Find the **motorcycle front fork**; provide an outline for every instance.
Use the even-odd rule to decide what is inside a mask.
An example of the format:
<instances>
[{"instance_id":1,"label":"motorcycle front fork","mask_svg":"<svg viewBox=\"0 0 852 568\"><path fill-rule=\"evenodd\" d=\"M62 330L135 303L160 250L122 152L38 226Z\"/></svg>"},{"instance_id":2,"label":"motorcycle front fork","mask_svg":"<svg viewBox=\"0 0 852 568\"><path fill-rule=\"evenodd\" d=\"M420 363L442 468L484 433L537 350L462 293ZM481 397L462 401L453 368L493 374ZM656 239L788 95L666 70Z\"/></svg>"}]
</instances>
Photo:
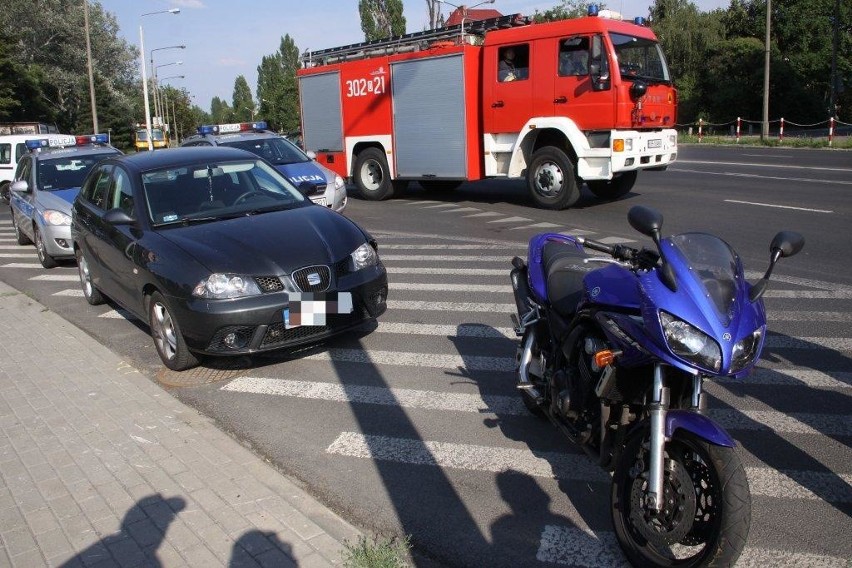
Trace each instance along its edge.
<instances>
[{"instance_id":1,"label":"motorcycle front fork","mask_svg":"<svg viewBox=\"0 0 852 568\"><path fill-rule=\"evenodd\" d=\"M664 367L661 363L656 363L654 367L653 383L649 408L650 422L649 475L646 502L649 509L658 511L662 508L664 496L664 464L665 456L664 451L666 440L666 416L670 402L670 389L665 386ZM702 377L694 374L692 387L691 406L692 410L700 410L702 403Z\"/></svg>"}]
</instances>

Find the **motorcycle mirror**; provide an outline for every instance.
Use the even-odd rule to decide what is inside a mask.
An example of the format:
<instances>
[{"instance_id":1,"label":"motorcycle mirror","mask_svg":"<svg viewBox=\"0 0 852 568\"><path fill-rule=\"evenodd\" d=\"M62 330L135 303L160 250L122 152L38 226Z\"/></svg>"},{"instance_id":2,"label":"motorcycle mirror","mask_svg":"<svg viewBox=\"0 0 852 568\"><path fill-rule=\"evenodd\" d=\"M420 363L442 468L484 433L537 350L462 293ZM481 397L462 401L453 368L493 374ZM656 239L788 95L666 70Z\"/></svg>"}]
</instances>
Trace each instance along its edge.
<instances>
[{"instance_id":1,"label":"motorcycle mirror","mask_svg":"<svg viewBox=\"0 0 852 568\"><path fill-rule=\"evenodd\" d=\"M775 235L770 246L770 252L774 255L776 250L781 252L780 257L789 257L798 253L804 247L804 237L799 233L791 231L781 231Z\"/></svg>"},{"instance_id":2,"label":"motorcycle mirror","mask_svg":"<svg viewBox=\"0 0 852 568\"><path fill-rule=\"evenodd\" d=\"M776 263L780 258L792 256L798 253L804 247L804 238L801 234L791 231L781 231L775 235L770 245L770 264L764 276L757 282L752 287L749 293L749 299L753 302L760 298L765 292L772 272Z\"/></svg>"},{"instance_id":3,"label":"motorcycle mirror","mask_svg":"<svg viewBox=\"0 0 852 568\"><path fill-rule=\"evenodd\" d=\"M655 210L647 207L636 205L629 210L628 217L629 224L636 230L643 234L652 238L655 242L659 241L663 220L662 214Z\"/></svg>"}]
</instances>

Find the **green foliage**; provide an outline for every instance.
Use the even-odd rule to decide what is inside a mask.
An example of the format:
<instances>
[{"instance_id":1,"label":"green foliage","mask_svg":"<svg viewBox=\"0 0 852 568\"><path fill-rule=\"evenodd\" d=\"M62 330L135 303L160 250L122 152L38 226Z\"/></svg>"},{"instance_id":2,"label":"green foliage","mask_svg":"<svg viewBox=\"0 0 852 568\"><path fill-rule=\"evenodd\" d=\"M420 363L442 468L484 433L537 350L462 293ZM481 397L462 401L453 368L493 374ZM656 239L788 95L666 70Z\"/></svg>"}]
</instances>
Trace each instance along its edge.
<instances>
[{"instance_id":1,"label":"green foliage","mask_svg":"<svg viewBox=\"0 0 852 568\"><path fill-rule=\"evenodd\" d=\"M382 39L406 34L406 20L403 14L403 5L402 0L360 0L358 4L362 30L366 41Z\"/></svg>"},{"instance_id":2,"label":"green foliage","mask_svg":"<svg viewBox=\"0 0 852 568\"><path fill-rule=\"evenodd\" d=\"M535 10L532 18L538 23L555 21L585 16L588 11L588 2L581 0L562 0L560 4L542 12ZM598 3L598 7L602 10L606 8L605 3Z\"/></svg>"},{"instance_id":3,"label":"green foliage","mask_svg":"<svg viewBox=\"0 0 852 568\"><path fill-rule=\"evenodd\" d=\"M218 97L214 97L211 102L211 109L210 114L212 123L217 124L226 123L230 121L232 117L232 110L228 103L222 100Z\"/></svg>"},{"instance_id":4,"label":"green foliage","mask_svg":"<svg viewBox=\"0 0 852 568\"><path fill-rule=\"evenodd\" d=\"M246 122L252 120L255 109L255 104L252 93L247 81L243 75L239 75L235 80L233 94L233 103L231 120L234 122Z\"/></svg>"},{"instance_id":5,"label":"green foliage","mask_svg":"<svg viewBox=\"0 0 852 568\"><path fill-rule=\"evenodd\" d=\"M274 128L285 133L300 130L300 118L298 84L296 77L296 72L299 67L299 50L292 38L287 34L281 40L279 51L268 56L264 56L258 69L258 82L257 91L260 107L261 117L269 121Z\"/></svg>"},{"instance_id":6,"label":"green foliage","mask_svg":"<svg viewBox=\"0 0 852 568\"><path fill-rule=\"evenodd\" d=\"M346 542L343 554L343 566L347 568L404 568L408 566L406 561L410 548L410 537L400 540L395 538L381 539L377 537L370 539L360 536L356 545Z\"/></svg>"}]
</instances>

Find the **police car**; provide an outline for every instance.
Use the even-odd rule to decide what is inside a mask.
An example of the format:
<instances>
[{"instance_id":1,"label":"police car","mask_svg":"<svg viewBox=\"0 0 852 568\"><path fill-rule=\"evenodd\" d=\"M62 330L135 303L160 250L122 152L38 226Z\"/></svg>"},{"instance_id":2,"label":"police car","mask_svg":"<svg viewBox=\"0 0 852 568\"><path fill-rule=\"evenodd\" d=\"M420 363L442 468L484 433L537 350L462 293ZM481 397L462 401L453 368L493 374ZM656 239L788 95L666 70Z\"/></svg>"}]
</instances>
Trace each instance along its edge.
<instances>
[{"instance_id":1,"label":"police car","mask_svg":"<svg viewBox=\"0 0 852 568\"><path fill-rule=\"evenodd\" d=\"M314 156L305 153L289 140L269 130L266 121L253 122L199 126L197 130L198 134L186 139L180 146L225 146L247 150L269 161L295 186L303 191L314 202L340 212L346 207L347 195L343 178L313 160Z\"/></svg>"},{"instance_id":2,"label":"police car","mask_svg":"<svg viewBox=\"0 0 852 568\"><path fill-rule=\"evenodd\" d=\"M51 268L57 265L57 259L74 259L70 228L72 204L88 172L104 158L122 154L108 143L108 136L104 134L80 136L54 136L27 140L25 144L29 151L20 158L10 189L9 199L14 230L17 243L21 245L35 243L38 257L43 267Z\"/></svg>"}]
</instances>

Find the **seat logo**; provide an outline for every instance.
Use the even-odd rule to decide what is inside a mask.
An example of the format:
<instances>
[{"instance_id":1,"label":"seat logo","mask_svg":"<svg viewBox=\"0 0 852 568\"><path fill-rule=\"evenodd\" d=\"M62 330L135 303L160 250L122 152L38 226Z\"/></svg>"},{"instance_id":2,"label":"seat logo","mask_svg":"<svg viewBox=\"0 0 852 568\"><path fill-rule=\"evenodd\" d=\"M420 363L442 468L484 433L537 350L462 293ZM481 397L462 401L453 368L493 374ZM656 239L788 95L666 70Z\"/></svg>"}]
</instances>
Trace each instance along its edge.
<instances>
[{"instance_id":1,"label":"seat logo","mask_svg":"<svg viewBox=\"0 0 852 568\"><path fill-rule=\"evenodd\" d=\"M307 281L309 285L313 286L317 286L321 284L321 278L319 274L317 273L311 273L307 275Z\"/></svg>"}]
</instances>

